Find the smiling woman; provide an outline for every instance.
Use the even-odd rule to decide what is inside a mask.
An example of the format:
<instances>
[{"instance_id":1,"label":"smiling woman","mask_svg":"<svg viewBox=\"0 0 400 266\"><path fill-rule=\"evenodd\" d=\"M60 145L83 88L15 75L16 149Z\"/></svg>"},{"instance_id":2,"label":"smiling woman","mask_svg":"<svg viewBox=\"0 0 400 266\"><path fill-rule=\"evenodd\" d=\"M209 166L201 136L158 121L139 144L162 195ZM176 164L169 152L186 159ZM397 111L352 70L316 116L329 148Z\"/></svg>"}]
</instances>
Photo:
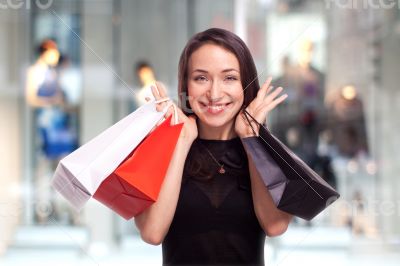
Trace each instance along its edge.
<instances>
[{"instance_id":1,"label":"smiling woman","mask_svg":"<svg viewBox=\"0 0 400 266\"><path fill-rule=\"evenodd\" d=\"M237 78L242 86L242 91L244 88L244 101L243 103L246 107L256 96L256 94L260 87L258 81L256 68L249 50L243 41L237 36L228 31L219 29L209 29L194 36L190 39L182 53L179 64L179 74L178 72L179 83L178 87L180 95L188 95L189 80L191 72L195 70L193 63L199 64L204 63L207 67L218 65L215 69L219 68L221 72L233 70L234 76L224 75L232 79ZM188 101L184 104L183 109L187 115L191 110ZM210 46L215 48L213 53L209 50ZM201 51L203 52L202 56L198 56ZM198 52L199 48L206 48ZM229 63L223 60L229 59ZM201 58L201 61L196 61ZM202 70L207 71L197 66Z\"/></svg>"},{"instance_id":2,"label":"smiling woman","mask_svg":"<svg viewBox=\"0 0 400 266\"><path fill-rule=\"evenodd\" d=\"M286 98L286 94L280 96L281 88L272 91L269 78L260 89L257 78L257 72L249 50L241 39L229 31L214 28L196 34L188 43L182 53L179 65L179 92L188 98L178 109L178 118L184 125L161 189L158 200L149 208L135 218L135 222L140 231L142 239L148 243L157 245L162 243L164 265L183 265L191 264L204 265L239 264L264 265L264 247L265 235L274 236L284 233L292 216L277 209L254 166L242 145L242 139L253 135L251 128L245 121L242 115L243 107L260 122L265 121L267 114ZM157 82L157 88L153 87L152 92L157 100L167 97L165 88ZM164 108L166 103L160 103L158 108ZM173 114L172 107L165 116Z\"/></svg>"}]
</instances>

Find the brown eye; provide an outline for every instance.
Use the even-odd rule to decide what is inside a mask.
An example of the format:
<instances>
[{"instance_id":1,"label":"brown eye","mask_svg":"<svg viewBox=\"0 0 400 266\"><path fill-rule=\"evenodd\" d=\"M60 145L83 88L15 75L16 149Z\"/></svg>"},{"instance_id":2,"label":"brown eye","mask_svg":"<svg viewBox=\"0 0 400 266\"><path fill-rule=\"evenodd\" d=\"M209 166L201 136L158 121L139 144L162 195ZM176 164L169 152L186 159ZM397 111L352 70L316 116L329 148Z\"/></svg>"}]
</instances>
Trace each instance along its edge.
<instances>
[{"instance_id":1,"label":"brown eye","mask_svg":"<svg viewBox=\"0 0 400 266\"><path fill-rule=\"evenodd\" d=\"M234 81L238 80L237 77L233 76L227 76L225 79L225 80L230 81Z\"/></svg>"},{"instance_id":2,"label":"brown eye","mask_svg":"<svg viewBox=\"0 0 400 266\"><path fill-rule=\"evenodd\" d=\"M199 82L206 81L207 80L205 76L198 76L193 79L196 81L201 81Z\"/></svg>"}]
</instances>

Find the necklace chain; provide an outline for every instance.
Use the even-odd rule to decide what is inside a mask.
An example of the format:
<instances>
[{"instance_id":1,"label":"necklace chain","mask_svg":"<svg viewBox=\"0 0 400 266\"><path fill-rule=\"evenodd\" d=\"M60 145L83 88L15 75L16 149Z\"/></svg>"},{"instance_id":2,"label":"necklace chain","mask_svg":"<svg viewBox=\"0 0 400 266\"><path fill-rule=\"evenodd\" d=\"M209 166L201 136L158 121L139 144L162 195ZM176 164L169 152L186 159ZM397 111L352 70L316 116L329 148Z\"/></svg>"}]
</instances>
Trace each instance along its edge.
<instances>
[{"instance_id":1,"label":"necklace chain","mask_svg":"<svg viewBox=\"0 0 400 266\"><path fill-rule=\"evenodd\" d=\"M223 174L227 171L224 168L224 164L220 164L218 161L207 147L202 143L203 148L204 147L211 157L216 163L219 167L220 167L218 171L221 174Z\"/></svg>"}]
</instances>

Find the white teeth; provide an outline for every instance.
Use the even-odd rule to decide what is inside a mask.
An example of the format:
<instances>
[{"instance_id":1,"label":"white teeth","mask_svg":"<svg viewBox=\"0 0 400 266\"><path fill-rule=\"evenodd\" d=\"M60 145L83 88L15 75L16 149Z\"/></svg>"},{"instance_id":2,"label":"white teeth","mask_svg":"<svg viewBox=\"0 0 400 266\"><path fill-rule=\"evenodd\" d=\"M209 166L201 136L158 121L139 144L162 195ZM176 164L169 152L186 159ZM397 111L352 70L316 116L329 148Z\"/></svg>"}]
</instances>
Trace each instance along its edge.
<instances>
[{"instance_id":1,"label":"white teeth","mask_svg":"<svg viewBox=\"0 0 400 266\"><path fill-rule=\"evenodd\" d=\"M210 106L210 105L207 107L213 110L218 111L224 109L224 106L221 105L217 106Z\"/></svg>"},{"instance_id":2,"label":"white teeth","mask_svg":"<svg viewBox=\"0 0 400 266\"><path fill-rule=\"evenodd\" d=\"M227 107L230 103L226 104L215 105L211 105L203 103L201 103L203 106L210 110L214 112L216 112L226 109Z\"/></svg>"}]
</instances>

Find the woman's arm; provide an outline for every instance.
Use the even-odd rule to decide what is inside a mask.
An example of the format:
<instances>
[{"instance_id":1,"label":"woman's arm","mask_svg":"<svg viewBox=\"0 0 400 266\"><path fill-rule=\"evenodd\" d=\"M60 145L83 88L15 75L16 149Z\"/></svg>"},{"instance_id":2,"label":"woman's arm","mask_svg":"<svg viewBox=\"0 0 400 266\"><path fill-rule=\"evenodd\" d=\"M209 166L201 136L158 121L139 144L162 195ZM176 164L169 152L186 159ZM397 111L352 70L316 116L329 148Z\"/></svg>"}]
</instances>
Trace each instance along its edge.
<instances>
[{"instance_id":1,"label":"woman's arm","mask_svg":"<svg viewBox=\"0 0 400 266\"><path fill-rule=\"evenodd\" d=\"M184 165L191 144L186 141L183 141L181 137L177 143L169 166L159 194L157 201L134 219L136 225L139 230L142 239L149 244L158 245L162 242L169 229L171 223L175 212L179 196Z\"/></svg>"},{"instance_id":2,"label":"woman's arm","mask_svg":"<svg viewBox=\"0 0 400 266\"><path fill-rule=\"evenodd\" d=\"M139 215L135 217L135 223L140 232L141 238L149 244L158 245L162 242L169 229L171 223L174 216L179 196L184 166L188 153L193 142L197 137L198 134L195 116L186 116L180 108L176 107L179 123L184 123L172 157L158 196L157 201ZM157 82L156 87L152 86L152 93L157 100L167 97L165 86ZM165 116L173 115L176 118L171 106ZM161 103L156 108L161 109L165 107L166 103Z\"/></svg>"},{"instance_id":3,"label":"woman's arm","mask_svg":"<svg viewBox=\"0 0 400 266\"><path fill-rule=\"evenodd\" d=\"M254 164L251 159L251 155L248 155L249 167L251 183L251 187L253 199L253 203L256 215L258 220L260 224L267 236L272 237L277 236L282 234L286 231L289 224L293 216L285 212L278 209L273 201L271 196L268 190L262 180Z\"/></svg>"},{"instance_id":4,"label":"woman's arm","mask_svg":"<svg viewBox=\"0 0 400 266\"><path fill-rule=\"evenodd\" d=\"M260 224L268 236L277 236L285 232L293 216L278 209L277 209L268 190L262 180L251 159L251 155L247 154L248 159L252 191L253 201L255 212ZM236 119L235 126L236 133L243 139L244 138L257 135L259 124L265 122L268 113L287 98L287 94L281 95L280 94L284 88L279 87L275 91L271 85L272 77L269 77L259 90L255 99L247 106L246 111L252 115L258 122L256 125L252 125L244 118L243 111L240 112Z\"/></svg>"}]
</instances>

